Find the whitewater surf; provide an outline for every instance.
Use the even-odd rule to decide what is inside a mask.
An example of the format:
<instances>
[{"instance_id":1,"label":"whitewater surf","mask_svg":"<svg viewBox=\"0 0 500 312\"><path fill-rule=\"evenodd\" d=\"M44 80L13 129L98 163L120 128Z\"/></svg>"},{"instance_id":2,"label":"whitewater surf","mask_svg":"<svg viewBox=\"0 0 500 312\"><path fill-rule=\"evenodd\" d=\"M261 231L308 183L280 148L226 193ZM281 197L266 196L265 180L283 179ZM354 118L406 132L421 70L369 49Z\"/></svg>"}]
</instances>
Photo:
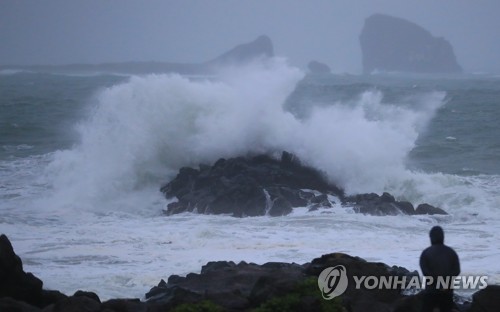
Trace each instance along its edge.
<instances>
[{"instance_id":1,"label":"whitewater surf","mask_svg":"<svg viewBox=\"0 0 500 312\"><path fill-rule=\"evenodd\" d=\"M280 261L302 263L325 253L344 252L370 260L417 269L420 252L429 244L427 233L432 225L440 224L446 229L446 243L456 249L462 261L462 274L489 275L488 283L498 283L500 272L496 264L500 256L497 250L499 218L499 180L497 124L500 109L493 100L500 94L497 77L453 77L440 80L430 77L328 75L312 77L278 58L241 67L223 69L217 77L195 79L173 74L123 77L111 75L72 76L16 72L2 73L0 78L2 117L1 146L0 229L11 239L27 270L39 276L47 287L71 293L78 289L96 291L102 298L121 297L140 297L163 277L196 271L209 260L225 260L257 262ZM276 153L285 150L296 154L304 163L325 173L330 181L344 188L348 194L388 191L399 199L416 203L427 202L448 211L449 216L368 216L354 213L348 206L307 212L307 207L297 208L289 216L243 218L190 214L165 217L160 214L168 202L158 190L183 167L214 163L217 159L250 154Z\"/></svg>"}]
</instances>

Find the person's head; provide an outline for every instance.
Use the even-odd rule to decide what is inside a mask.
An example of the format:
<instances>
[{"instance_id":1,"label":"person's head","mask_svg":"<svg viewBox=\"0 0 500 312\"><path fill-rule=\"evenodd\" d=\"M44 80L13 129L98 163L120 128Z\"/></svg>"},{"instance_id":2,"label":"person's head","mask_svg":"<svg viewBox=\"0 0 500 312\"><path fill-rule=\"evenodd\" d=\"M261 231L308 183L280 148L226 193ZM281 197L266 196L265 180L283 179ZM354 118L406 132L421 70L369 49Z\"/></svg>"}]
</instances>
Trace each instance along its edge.
<instances>
[{"instance_id":1,"label":"person's head","mask_svg":"<svg viewBox=\"0 0 500 312\"><path fill-rule=\"evenodd\" d=\"M431 243L432 245L439 244L443 244L444 242L444 233L443 229L439 226L434 226L430 231L429 235L430 237Z\"/></svg>"}]
</instances>

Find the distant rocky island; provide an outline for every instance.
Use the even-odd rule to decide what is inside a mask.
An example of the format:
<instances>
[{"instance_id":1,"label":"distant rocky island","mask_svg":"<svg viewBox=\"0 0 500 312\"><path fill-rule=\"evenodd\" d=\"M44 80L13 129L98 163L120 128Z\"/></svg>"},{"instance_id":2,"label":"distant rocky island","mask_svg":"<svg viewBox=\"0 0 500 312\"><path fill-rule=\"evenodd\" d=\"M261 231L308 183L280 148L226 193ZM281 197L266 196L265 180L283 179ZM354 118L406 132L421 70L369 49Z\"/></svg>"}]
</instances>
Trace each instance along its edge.
<instances>
[{"instance_id":1,"label":"distant rocky island","mask_svg":"<svg viewBox=\"0 0 500 312\"><path fill-rule=\"evenodd\" d=\"M462 68L458 63L452 46L446 39L439 37L434 37L429 31L414 23L404 19L382 14L373 14L366 19L359 39L361 48L363 73L368 74L378 71L383 72L426 73L462 73ZM184 63L151 61L147 62L114 62L95 64L39 65L0 65L0 70L20 70L38 72L63 73L100 73L123 74L148 74L177 73L183 75L214 75L221 66L247 64L252 61L261 58L270 58L274 56L274 48L271 40L267 35L262 35L251 42L240 44L217 57L201 63ZM312 59L307 65L307 69L310 74L328 74L332 71L327 64Z\"/></svg>"},{"instance_id":2,"label":"distant rocky island","mask_svg":"<svg viewBox=\"0 0 500 312\"><path fill-rule=\"evenodd\" d=\"M218 66L245 64L259 58L274 57L274 50L272 42L268 36L263 35L250 42L238 45L230 50L211 60L201 63L184 63L162 62L119 62L95 64L79 64L57 65L38 65L20 66L10 65L0 66L0 70L22 70L38 72L75 73L94 73L98 72L105 73L130 74L146 74L177 73L187 75L213 74Z\"/></svg>"},{"instance_id":3,"label":"distant rocky island","mask_svg":"<svg viewBox=\"0 0 500 312\"><path fill-rule=\"evenodd\" d=\"M375 14L366 19L359 39L361 44L362 54L363 72L367 74L377 71L390 72L431 73L458 73L462 72L462 68L457 62L452 46L446 39L438 37L434 37L430 32L416 24L403 19L381 14Z\"/></svg>"}]
</instances>

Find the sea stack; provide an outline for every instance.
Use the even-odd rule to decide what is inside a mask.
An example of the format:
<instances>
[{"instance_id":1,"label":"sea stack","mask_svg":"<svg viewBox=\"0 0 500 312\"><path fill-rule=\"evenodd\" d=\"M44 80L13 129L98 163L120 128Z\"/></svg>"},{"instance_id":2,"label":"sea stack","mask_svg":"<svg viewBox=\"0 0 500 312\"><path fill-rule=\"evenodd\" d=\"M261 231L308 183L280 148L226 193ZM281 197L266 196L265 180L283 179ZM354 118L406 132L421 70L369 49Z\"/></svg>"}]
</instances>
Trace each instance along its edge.
<instances>
[{"instance_id":1,"label":"sea stack","mask_svg":"<svg viewBox=\"0 0 500 312\"><path fill-rule=\"evenodd\" d=\"M458 73L462 72L462 68L457 62L452 46L446 39L439 37L434 37L430 32L416 24L404 19L381 14L376 14L366 18L360 37L359 36L362 52L363 73L368 74L375 71L390 72L427 73Z\"/></svg>"},{"instance_id":2,"label":"sea stack","mask_svg":"<svg viewBox=\"0 0 500 312\"><path fill-rule=\"evenodd\" d=\"M256 39L251 42L237 45L232 49L205 64L213 66L216 65L234 65L247 63L257 58L262 57L274 57L274 50L273 45L271 40L268 36L262 35Z\"/></svg>"}]
</instances>

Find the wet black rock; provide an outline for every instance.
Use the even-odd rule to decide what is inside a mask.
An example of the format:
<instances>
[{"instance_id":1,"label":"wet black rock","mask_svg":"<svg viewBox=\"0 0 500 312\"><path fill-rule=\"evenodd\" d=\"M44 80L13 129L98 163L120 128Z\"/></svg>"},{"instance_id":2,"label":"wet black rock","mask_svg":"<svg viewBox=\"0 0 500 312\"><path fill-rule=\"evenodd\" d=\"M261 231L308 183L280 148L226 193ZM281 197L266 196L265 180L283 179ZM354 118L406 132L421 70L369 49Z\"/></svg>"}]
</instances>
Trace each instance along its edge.
<instances>
[{"instance_id":1,"label":"wet black rock","mask_svg":"<svg viewBox=\"0 0 500 312\"><path fill-rule=\"evenodd\" d=\"M388 193L384 193L380 196L374 193L362 194L346 197L345 201L354 207L355 212L372 215L384 216L385 215L396 215L400 214L415 215L429 214L430 215L439 214L446 215L447 213L442 209L426 204L420 204L415 210L411 203L406 201L397 201L393 196Z\"/></svg>"},{"instance_id":2,"label":"wet black rock","mask_svg":"<svg viewBox=\"0 0 500 312\"><path fill-rule=\"evenodd\" d=\"M415 214L423 215L421 214L436 215L447 215L447 213L443 210L441 209L428 204L420 204L417 208L416 207Z\"/></svg>"},{"instance_id":3,"label":"wet black rock","mask_svg":"<svg viewBox=\"0 0 500 312\"><path fill-rule=\"evenodd\" d=\"M101 303L93 299L86 296L72 296L63 299L47 307L42 311L47 312L57 312L61 311L68 312L97 312L101 311Z\"/></svg>"},{"instance_id":4,"label":"wet black rock","mask_svg":"<svg viewBox=\"0 0 500 312\"><path fill-rule=\"evenodd\" d=\"M199 169L185 167L180 169L178 175L160 189L168 199L174 198L178 200L169 204L164 212L169 215L185 212L195 212L205 214L228 214L236 217L268 215L273 216L280 216L290 214L295 207L308 207L310 211L337 206L352 206L355 212L360 213L379 216L405 214L411 215L418 214L447 214L442 210L427 204L421 204L416 211L411 203L404 201L397 201L390 193L376 194L360 194L346 197L343 190L337 186L327 181L322 173L312 168L301 164L300 160L292 154L284 151L279 159L264 155L252 157L240 157L228 159L220 159L212 166L200 165Z\"/></svg>"},{"instance_id":5,"label":"wet black rock","mask_svg":"<svg viewBox=\"0 0 500 312\"><path fill-rule=\"evenodd\" d=\"M73 299L56 290L47 290L43 289L43 282L31 273L24 271L22 261L15 253L11 243L7 237L3 233L0 237L0 311L39 311L43 308L46 312L55 311L78 311L74 309L65 308L66 302L72 301L71 306L75 305L73 300L82 301L77 305L86 306L83 302L94 302L94 299ZM98 306L90 304L88 311L97 311Z\"/></svg>"},{"instance_id":6,"label":"wet black rock","mask_svg":"<svg viewBox=\"0 0 500 312\"><path fill-rule=\"evenodd\" d=\"M334 253L322 256L302 265L291 263L271 262L260 265L242 262L238 264L231 262L212 262L204 266L200 274L189 274L185 277L170 278L168 283L162 281L147 294L148 304L155 304L169 308L182 304L196 304L207 300L226 311L234 311L247 310L263 306L268 302L277 298L283 298L295 302L293 311L322 311L321 307L328 302L322 298L318 289L318 276L324 269L341 265L345 267L348 281L348 285L344 294L331 302L337 302L339 308L332 311L391 311L395 302L404 297L399 289L367 289L362 287L358 290L353 276L386 276L398 277L405 276L410 277L418 275L417 271L411 272L403 267L391 267L383 263L369 262L363 259L340 253ZM294 298L295 294L301 298Z\"/></svg>"},{"instance_id":7,"label":"wet black rock","mask_svg":"<svg viewBox=\"0 0 500 312\"><path fill-rule=\"evenodd\" d=\"M169 198L177 197L177 202L170 203L165 211L168 215L188 211L209 214L229 214L237 217L266 215L277 216L289 214L293 207L305 206L311 203L323 203L326 207L329 203L327 195L343 197L343 191L327 181L320 172L304 165L292 154L283 151L281 159L276 159L266 155L251 157L242 157L227 159L220 159L212 166L202 166L198 169L188 168L181 168L178 175L160 190ZM314 190L321 193L318 199L316 193L304 190Z\"/></svg>"},{"instance_id":8,"label":"wet black rock","mask_svg":"<svg viewBox=\"0 0 500 312\"><path fill-rule=\"evenodd\" d=\"M27 303L31 305L38 306L42 305L43 297L42 292L43 282L31 273L26 273L23 269L23 265L21 259L16 255L12 246L9 240L5 235L0 235L0 297L7 297Z\"/></svg>"},{"instance_id":9,"label":"wet black rock","mask_svg":"<svg viewBox=\"0 0 500 312\"><path fill-rule=\"evenodd\" d=\"M191 303L197 303L208 300L225 309L234 310L244 310L258 305L279 292L278 287L283 287L284 283L290 286L288 290L306 277L301 266L296 264L280 263L268 263L261 265L243 262L236 264L232 262L212 262L204 266L200 274L191 273L184 277L175 276L166 283L162 281L147 294L148 303L155 303L167 307L172 307L180 304Z\"/></svg>"},{"instance_id":10,"label":"wet black rock","mask_svg":"<svg viewBox=\"0 0 500 312\"><path fill-rule=\"evenodd\" d=\"M500 285L489 285L484 289L480 290L474 294L471 306L469 312L498 312L500 305Z\"/></svg>"},{"instance_id":11,"label":"wet black rock","mask_svg":"<svg viewBox=\"0 0 500 312\"><path fill-rule=\"evenodd\" d=\"M101 303L101 301L97 294L93 292L79 290L74 293L73 297L86 297L91 299L99 303Z\"/></svg>"},{"instance_id":12,"label":"wet black rock","mask_svg":"<svg viewBox=\"0 0 500 312\"><path fill-rule=\"evenodd\" d=\"M411 277L418 275L417 271L410 271L405 268L399 267L391 267L386 264L378 262L370 262L358 257L354 257L343 253L331 253L315 259L309 264L305 266L306 273L310 275L317 276L325 269L342 265L346 270L347 278L348 282L346 291L342 296L342 302L344 307L349 311L391 311L395 302L404 297L402 294L403 285L400 289L382 289L376 288L368 290L362 282L358 289L354 276L358 277L367 276L393 278L406 276L409 281Z\"/></svg>"}]
</instances>

